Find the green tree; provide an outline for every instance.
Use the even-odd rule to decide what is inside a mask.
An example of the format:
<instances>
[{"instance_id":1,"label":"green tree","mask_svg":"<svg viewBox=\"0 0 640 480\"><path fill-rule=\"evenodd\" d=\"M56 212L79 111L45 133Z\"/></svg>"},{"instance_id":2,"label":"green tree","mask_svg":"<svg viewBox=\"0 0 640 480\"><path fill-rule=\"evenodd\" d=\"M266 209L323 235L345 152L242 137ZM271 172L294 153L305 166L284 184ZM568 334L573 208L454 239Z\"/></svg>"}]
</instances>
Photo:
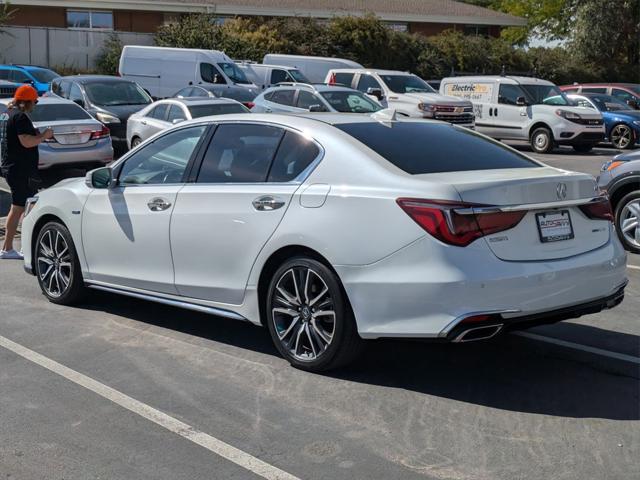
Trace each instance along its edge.
<instances>
[{"instance_id":1,"label":"green tree","mask_svg":"<svg viewBox=\"0 0 640 480\"><path fill-rule=\"evenodd\" d=\"M179 22L171 23L161 26L158 30L155 36L155 42L157 46L187 48L215 49L221 43L223 34L220 27L216 23L216 17L209 14L192 14L181 17Z\"/></svg>"},{"instance_id":2,"label":"green tree","mask_svg":"<svg viewBox=\"0 0 640 480\"><path fill-rule=\"evenodd\" d=\"M11 19L17 10L12 9L9 1L0 0L0 26L8 24ZM0 29L0 32L2 32L2 29Z\"/></svg>"},{"instance_id":3,"label":"green tree","mask_svg":"<svg viewBox=\"0 0 640 480\"><path fill-rule=\"evenodd\" d=\"M98 73L106 75L114 75L118 73L119 63L123 47L123 45L120 39L116 33L111 33L105 42L99 55L96 60L96 69Z\"/></svg>"}]
</instances>

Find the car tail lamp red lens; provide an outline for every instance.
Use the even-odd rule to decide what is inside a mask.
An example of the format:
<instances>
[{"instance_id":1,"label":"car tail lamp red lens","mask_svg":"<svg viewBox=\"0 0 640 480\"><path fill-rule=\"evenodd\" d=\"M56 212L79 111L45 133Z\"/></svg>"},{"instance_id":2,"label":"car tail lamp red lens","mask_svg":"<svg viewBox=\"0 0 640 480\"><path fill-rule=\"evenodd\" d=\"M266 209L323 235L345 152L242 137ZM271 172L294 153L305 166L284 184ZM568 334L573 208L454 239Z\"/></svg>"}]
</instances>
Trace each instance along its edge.
<instances>
[{"instance_id":1,"label":"car tail lamp red lens","mask_svg":"<svg viewBox=\"0 0 640 480\"><path fill-rule=\"evenodd\" d=\"M607 220L613 222L614 218L610 202L608 197L601 197L596 201L588 204L582 205L578 208L589 218L599 220Z\"/></svg>"},{"instance_id":2,"label":"car tail lamp red lens","mask_svg":"<svg viewBox=\"0 0 640 480\"><path fill-rule=\"evenodd\" d=\"M513 228L525 217L527 211L481 213L473 212L473 207L486 207L481 205L457 202L406 198L399 198L397 203L413 220L432 236L447 244L464 247L481 237ZM462 214L458 210L466 210Z\"/></svg>"},{"instance_id":3,"label":"car tail lamp red lens","mask_svg":"<svg viewBox=\"0 0 640 480\"><path fill-rule=\"evenodd\" d=\"M244 102L243 105L250 109L252 109L255 105L255 103L253 102Z\"/></svg>"},{"instance_id":4,"label":"car tail lamp red lens","mask_svg":"<svg viewBox=\"0 0 640 480\"><path fill-rule=\"evenodd\" d=\"M105 138L109 137L110 133L110 132L109 128L103 125L101 130L97 131L93 131L91 135L91 140L93 140Z\"/></svg>"}]
</instances>

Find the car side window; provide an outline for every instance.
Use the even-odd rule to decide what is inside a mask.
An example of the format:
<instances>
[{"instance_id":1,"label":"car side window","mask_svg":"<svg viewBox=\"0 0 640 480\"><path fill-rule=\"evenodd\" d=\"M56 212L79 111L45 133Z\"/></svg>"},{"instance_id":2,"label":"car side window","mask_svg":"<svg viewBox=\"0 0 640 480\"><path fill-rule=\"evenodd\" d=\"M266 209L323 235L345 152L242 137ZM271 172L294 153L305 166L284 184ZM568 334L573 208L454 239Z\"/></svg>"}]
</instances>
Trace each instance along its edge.
<instances>
[{"instance_id":1,"label":"car side window","mask_svg":"<svg viewBox=\"0 0 640 480\"><path fill-rule=\"evenodd\" d=\"M0 69L0 80L9 80L9 70L7 69Z\"/></svg>"},{"instance_id":2,"label":"car side window","mask_svg":"<svg viewBox=\"0 0 640 480\"><path fill-rule=\"evenodd\" d=\"M347 87L351 87L352 82L355 75L354 73L338 73L334 74L334 82L337 84L343 85Z\"/></svg>"},{"instance_id":3,"label":"car side window","mask_svg":"<svg viewBox=\"0 0 640 480\"><path fill-rule=\"evenodd\" d=\"M152 109L150 113L149 111L148 117L163 121L166 121L166 115L169 105L167 104L161 104Z\"/></svg>"},{"instance_id":4,"label":"car side window","mask_svg":"<svg viewBox=\"0 0 640 480\"><path fill-rule=\"evenodd\" d=\"M517 105L517 101L518 97L525 97L524 92L517 85L507 84L500 84L498 102L502 104L513 105Z\"/></svg>"},{"instance_id":5,"label":"car side window","mask_svg":"<svg viewBox=\"0 0 640 480\"><path fill-rule=\"evenodd\" d=\"M265 94L264 94L263 98L268 101L273 101L272 99L274 95L275 92L271 91L273 92L269 92Z\"/></svg>"},{"instance_id":6,"label":"car side window","mask_svg":"<svg viewBox=\"0 0 640 480\"><path fill-rule=\"evenodd\" d=\"M582 92L587 93L591 93L606 94L607 92L607 88L605 87L582 87Z\"/></svg>"},{"instance_id":7,"label":"car side window","mask_svg":"<svg viewBox=\"0 0 640 480\"><path fill-rule=\"evenodd\" d=\"M299 176L318 156L320 152L319 148L313 141L298 134L287 131L279 148L268 177L268 182L288 182L293 180Z\"/></svg>"},{"instance_id":8,"label":"car side window","mask_svg":"<svg viewBox=\"0 0 640 480\"><path fill-rule=\"evenodd\" d=\"M272 70L271 75L270 84L274 85L278 83L290 81L290 80L286 71L284 70L279 69L276 69Z\"/></svg>"},{"instance_id":9,"label":"car side window","mask_svg":"<svg viewBox=\"0 0 640 480\"><path fill-rule=\"evenodd\" d=\"M300 90L298 93L298 97L296 107L304 109L309 109L313 105L319 105L324 108L324 103L313 94L304 90Z\"/></svg>"},{"instance_id":10,"label":"car side window","mask_svg":"<svg viewBox=\"0 0 640 480\"><path fill-rule=\"evenodd\" d=\"M595 106L594 106L588 101L584 99L577 99L575 100L576 106L586 108L595 109Z\"/></svg>"},{"instance_id":11,"label":"car side window","mask_svg":"<svg viewBox=\"0 0 640 480\"><path fill-rule=\"evenodd\" d=\"M181 107L177 105L170 105L167 120L168 122L172 123L186 120L186 115Z\"/></svg>"},{"instance_id":12,"label":"car side window","mask_svg":"<svg viewBox=\"0 0 640 480\"><path fill-rule=\"evenodd\" d=\"M84 98L82 92L80 88L77 84L73 83L71 86L69 94L69 99L74 102L79 100L80 101L84 102Z\"/></svg>"},{"instance_id":13,"label":"car side window","mask_svg":"<svg viewBox=\"0 0 640 480\"><path fill-rule=\"evenodd\" d=\"M188 97L192 96L192 93L194 89L191 87L186 87L188 88L184 88L177 93L176 96L177 97Z\"/></svg>"},{"instance_id":14,"label":"car side window","mask_svg":"<svg viewBox=\"0 0 640 480\"><path fill-rule=\"evenodd\" d=\"M625 102L625 103L630 100L636 100L636 99L633 95L626 91L619 89L616 88L612 89L612 96L613 96Z\"/></svg>"},{"instance_id":15,"label":"car side window","mask_svg":"<svg viewBox=\"0 0 640 480\"><path fill-rule=\"evenodd\" d=\"M284 134L283 130L279 128L265 125L247 124L222 124L217 129L205 154L197 179L197 183L261 183L266 181L274 157Z\"/></svg>"},{"instance_id":16,"label":"car side window","mask_svg":"<svg viewBox=\"0 0 640 480\"><path fill-rule=\"evenodd\" d=\"M366 94L369 88L378 89L382 89L380 83L371 75L366 74L362 74L359 79L357 87L358 90Z\"/></svg>"},{"instance_id":17,"label":"car side window","mask_svg":"<svg viewBox=\"0 0 640 480\"><path fill-rule=\"evenodd\" d=\"M64 98L69 98L70 91L71 87L71 82L66 80L59 83L59 89L57 93L58 95Z\"/></svg>"},{"instance_id":18,"label":"car side window","mask_svg":"<svg viewBox=\"0 0 640 480\"><path fill-rule=\"evenodd\" d=\"M16 83L22 83L27 82L31 80L29 76L28 76L23 72L19 70L11 70L9 76L9 80Z\"/></svg>"},{"instance_id":19,"label":"car side window","mask_svg":"<svg viewBox=\"0 0 640 480\"><path fill-rule=\"evenodd\" d=\"M270 101L276 103L288 106L293 106L294 102L294 98L295 90L287 89L279 90L274 91Z\"/></svg>"},{"instance_id":20,"label":"car side window","mask_svg":"<svg viewBox=\"0 0 640 480\"><path fill-rule=\"evenodd\" d=\"M122 167L119 176L120 184L124 186L133 185L183 183L187 166L194 152L199 141L207 127L203 125L179 129L171 132L143 147L127 159Z\"/></svg>"},{"instance_id":21,"label":"car side window","mask_svg":"<svg viewBox=\"0 0 640 480\"><path fill-rule=\"evenodd\" d=\"M200 63L200 71L202 80L208 83L221 84L225 84L227 83L224 77L214 65L207 63Z\"/></svg>"}]
</instances>

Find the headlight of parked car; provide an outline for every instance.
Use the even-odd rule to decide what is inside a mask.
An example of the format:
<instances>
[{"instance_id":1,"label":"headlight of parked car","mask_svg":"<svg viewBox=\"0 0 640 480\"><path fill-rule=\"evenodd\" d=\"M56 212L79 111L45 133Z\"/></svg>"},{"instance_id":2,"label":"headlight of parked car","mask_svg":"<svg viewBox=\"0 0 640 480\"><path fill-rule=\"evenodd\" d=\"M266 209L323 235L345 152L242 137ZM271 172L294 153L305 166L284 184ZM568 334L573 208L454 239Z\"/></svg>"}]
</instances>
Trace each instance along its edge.
<instances>
[{"instance_id":1,"label":"headlight of parked car","mask_svg":"<svg viewBox=\"0 0 640 480\"><path fill-rule=\"evenodd\" d=\"M34 196L27 199L24 213L24 217L26 217L33 209L38 201L38 197Z\"/></svg>"},{"instance_id":2,"label":"headlight of parked car","mask_svg":"<svg viewBox=\"0 0 640 480\"><path fill-rule=\"evenodd\" d=\"M419 106L418 107L421 111L425 112L426 116L433 116L435 112L435 106L430 104L421 103L417 105Z\"/></svg>"},{"instance_id":3,"label":"headlight of parked car","mask_svg":"<svg viewBox=\"0 0 640 480\"><path fill-rule=\"evenodd\" d=\"M109 123L113 124L120 123L120 119L113 115L107 113L99 112L97 113L96 114L96 118L100 121L104 123Z\"/></svg>"},{"instance_id":4,"label":"headlight of parked car","mask_svg":"<svg viewBox=\"0 0 640 480\"><path fill-rule=\"evenodd\" d=\"M579 114L569 111L567 111L559 109L554 113L559 116L567 120L574 122L579 122L582 118Z\"/></svg>"}]
</instances>

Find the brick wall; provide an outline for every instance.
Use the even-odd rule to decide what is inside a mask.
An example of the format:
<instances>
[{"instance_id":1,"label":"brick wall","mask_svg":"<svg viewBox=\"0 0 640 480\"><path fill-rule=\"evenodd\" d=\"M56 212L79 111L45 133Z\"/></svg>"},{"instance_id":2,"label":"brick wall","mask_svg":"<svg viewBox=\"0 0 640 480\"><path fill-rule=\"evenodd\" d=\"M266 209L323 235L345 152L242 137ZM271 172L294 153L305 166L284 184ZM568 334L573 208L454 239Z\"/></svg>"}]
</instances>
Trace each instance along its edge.
<instances>
[{"instance_id":1,"label":"brick wall","mask_svg":"<svg viewBox=\"0 0 640 480\"><path fill-rule=\"evenodd\" d=\"M15 12L9 23L10 25L23 26L39 26L61 28L66 28L66 9L54 7L39 7L24 6L17 8L12 8Z\"/></svg>"}]
</instances>

